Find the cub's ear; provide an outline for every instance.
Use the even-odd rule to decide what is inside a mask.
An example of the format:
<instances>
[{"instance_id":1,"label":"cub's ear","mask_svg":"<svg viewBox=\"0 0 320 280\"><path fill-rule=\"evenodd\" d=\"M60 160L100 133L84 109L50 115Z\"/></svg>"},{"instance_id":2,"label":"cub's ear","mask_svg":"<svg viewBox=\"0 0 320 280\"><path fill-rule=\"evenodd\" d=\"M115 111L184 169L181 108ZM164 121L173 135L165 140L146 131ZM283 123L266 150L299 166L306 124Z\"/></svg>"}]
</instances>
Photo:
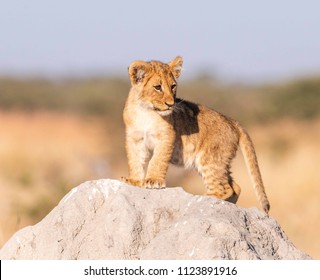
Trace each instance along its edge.
<instances>
[{"instance_id":1,"label":"cub's ear","mask_svg":"<svg viewBox=\"0 0 320 280\"><path fill-rule=\"evenodd\" d=\"M150 68L149 64L147 62L141 61L135 61L131 63L128 69L128 71L132 84L136 84L142 82Z\"/></svg>"},{"instance_id":2,"label":"cub's ear","mask_svg":"<svg viewBox=\"0 0 320 280\"><path fill-rule=\"evenodd\" d=\"M182 68L183 62L183 58L179 56L178 55L175 59L168 63L175 78L176 79L178 79L180 75Z\"/></svg>"}]
</instances>

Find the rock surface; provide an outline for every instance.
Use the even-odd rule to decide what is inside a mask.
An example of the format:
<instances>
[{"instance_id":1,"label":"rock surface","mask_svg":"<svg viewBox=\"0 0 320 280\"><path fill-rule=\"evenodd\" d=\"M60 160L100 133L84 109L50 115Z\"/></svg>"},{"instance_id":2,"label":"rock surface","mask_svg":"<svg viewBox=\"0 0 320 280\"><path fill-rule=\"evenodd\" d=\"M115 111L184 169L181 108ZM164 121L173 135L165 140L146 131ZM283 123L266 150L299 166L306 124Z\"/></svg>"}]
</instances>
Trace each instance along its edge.
<instances>
[{"instance_id":1,"label":"rock surface","mask_svg":"<svg viewBox=\"0 0 320 280\"><path fill-rule=\"evenodd\" d=\"M187 194L182 188L171 188L159 190L148 190L130 186L115 180L97 180L84 183L70 191L61 201L42 221L35 225L27 227L17 232L3 247L0 251L0 259L309 259L310 257L296 248L289 240L276 221L255 208L244 209L232 204L210 197Z\"/></svg>"}]
</instances>

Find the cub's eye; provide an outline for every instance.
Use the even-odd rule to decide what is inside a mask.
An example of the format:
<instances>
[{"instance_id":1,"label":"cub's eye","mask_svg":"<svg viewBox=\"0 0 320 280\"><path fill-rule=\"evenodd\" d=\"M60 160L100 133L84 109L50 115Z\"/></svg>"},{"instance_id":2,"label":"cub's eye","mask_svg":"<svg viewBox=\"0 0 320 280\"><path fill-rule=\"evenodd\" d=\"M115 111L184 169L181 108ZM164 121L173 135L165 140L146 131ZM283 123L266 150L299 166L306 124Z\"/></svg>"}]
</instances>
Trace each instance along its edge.
<instances>
[{"instance_id":1,"label":"cub's eye","mask_svg":"<svg viewBox=\"0 0 320 280\"><path fill-rule=\"evenodd\" d=\"M158 85L154 86L154 89L159 92L163 91L162 90L162 89L161 85Z\"/></svg>"},{"instance_id":2,"label":"cub's eye","mask_svg":"<svg viewBox=\"0 0 320 280\"><path fill-rule=\"evenodd\" d=\"M171 85L171 90L174 91L176 89L177 85L176 84L172 84L174 85Z\"/></svg>"}]
</instances>

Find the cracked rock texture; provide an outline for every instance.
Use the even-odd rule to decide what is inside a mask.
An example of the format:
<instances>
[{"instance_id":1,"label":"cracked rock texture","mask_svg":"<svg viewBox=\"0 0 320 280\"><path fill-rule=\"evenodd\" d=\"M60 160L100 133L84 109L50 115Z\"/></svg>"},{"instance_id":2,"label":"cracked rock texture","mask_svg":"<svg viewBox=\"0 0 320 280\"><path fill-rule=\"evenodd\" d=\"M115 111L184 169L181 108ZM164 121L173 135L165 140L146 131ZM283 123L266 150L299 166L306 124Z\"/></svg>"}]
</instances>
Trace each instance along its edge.
<instances>
[{"instance_id":1,"label":"cracked rock texture","mask_svg":"<svg viewBox=\"0 0 320 280\"><path fill-rule=\"evenodd\" d=\"M186 192L181 188L170 188L159 190L150 190L137 188L115 180L97 180L83 183L69 192L61 201L42 221L35 225L27 227L17 232L3 247L0 251L0 259L233 259L311 259L308 255L298 250L289 240L277 222L256 208L244 209L233 204L210 197L192 195Z\"/></svg>"}]
</instances>

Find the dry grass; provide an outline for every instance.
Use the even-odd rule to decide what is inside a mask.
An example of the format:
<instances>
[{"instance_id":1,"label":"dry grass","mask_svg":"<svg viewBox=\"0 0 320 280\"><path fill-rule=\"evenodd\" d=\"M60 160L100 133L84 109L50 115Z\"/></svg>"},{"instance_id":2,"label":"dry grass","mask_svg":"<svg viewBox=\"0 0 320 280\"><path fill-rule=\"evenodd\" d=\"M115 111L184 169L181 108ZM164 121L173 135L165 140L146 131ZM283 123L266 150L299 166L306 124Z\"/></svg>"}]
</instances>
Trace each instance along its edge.
<instances>
[{"instance_id":1,"label":"dry grass","mask_svg":"<svg viewBox=\"0 0 320 280\"><path fill-rule=\"evenodd\" d=\"M4 244L15 231L27 225L34 224L43 218L71 188L86 180L102 178L116 178L127 173L126 161L123 147L123 131L120 125L101 118L88 118L65 114L39 112L31 114L15 112L0 112L0 244ZM277 220L297 247L320 260L320 202L320 171L320 120L309 122L300 122L287 120L268 125L249 127L249 131L255 143L263 177L271 203L271 216ZM233 167L235 179L242 188L242 195L238 204L243 207L252 207L258 205L241 156L236 159ZM187 191L194 193L203 193L203 186L200 178L192 172L186 172L181 169L170 167L168 178L168 186L183 185Z\"/></svg>"},{"instance_id":2,"label":"dry grass","mask_svg":"<svg viewBox=\"0 0 320 280\"><path fill-rule=\"evenodd\" d=\"M0 115L0 129L1 133L0 150L0 241L1 245L13 232L22 227L38 221L52 209L66 192L72 187L86 180L110 176L106 155L111 147L105 136L108 132L107 127L99 119L81 118L70 115L49 114L44 112L31 114L19 113L2 113Z\"/></svg>"}]
</instances>

